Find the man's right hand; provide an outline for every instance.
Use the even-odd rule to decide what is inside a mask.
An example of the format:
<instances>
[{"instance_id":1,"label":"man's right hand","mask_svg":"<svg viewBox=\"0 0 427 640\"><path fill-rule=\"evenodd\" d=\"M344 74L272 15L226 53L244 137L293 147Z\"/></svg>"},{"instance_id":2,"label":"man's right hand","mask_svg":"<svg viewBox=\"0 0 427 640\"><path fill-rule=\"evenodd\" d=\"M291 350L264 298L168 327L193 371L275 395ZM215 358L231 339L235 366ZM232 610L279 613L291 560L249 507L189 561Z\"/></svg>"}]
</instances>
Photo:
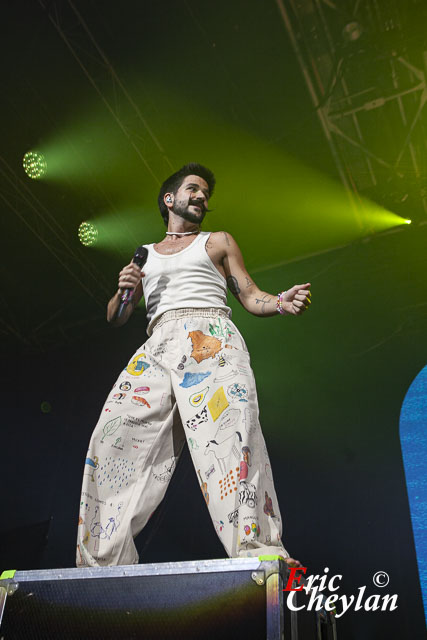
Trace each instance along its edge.
<instances>
[{"instance_id":1,"label":"man's right hand","mask_svg":"<svg viewBox=\"0 0 427 640\"><path fill-rule=\"evenodd\" d=\"M122 269L119 274L118 286L119 288L119 294L122 295L126 289L135 289L140 282L141 282L141 278L145 276L145 274L135 263L131 262Z\"/></svg>"},{"instance_id":2,"label":"man's right hand","mask_svg":"<svg viewBox=\"0 0 427 640\"><path fill-rule=\"evenodd\" d=\"M122 269L119 274L118 285L118 290L110 300L107 307L107 321L116 326L121 326L127 321L143 295L143 291L141 279L146 275L135 263L131 262ZM121 298L126 289L134 291L132 298L126 306L120 318L116 318L121 304Z\"/></svg>"}]
</instances>

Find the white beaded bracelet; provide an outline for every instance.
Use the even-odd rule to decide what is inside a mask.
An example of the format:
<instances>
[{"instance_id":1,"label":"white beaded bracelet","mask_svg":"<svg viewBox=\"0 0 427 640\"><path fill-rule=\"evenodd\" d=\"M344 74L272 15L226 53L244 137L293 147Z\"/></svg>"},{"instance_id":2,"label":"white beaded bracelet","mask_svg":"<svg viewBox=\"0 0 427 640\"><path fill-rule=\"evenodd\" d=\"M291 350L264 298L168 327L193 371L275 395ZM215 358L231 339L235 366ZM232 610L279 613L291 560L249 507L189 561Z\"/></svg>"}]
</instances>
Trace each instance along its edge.
<instances>
[{"instance_id":1,"label":"white beaded bracelet","mask_svg":"<svg viewBox=\"0 0 427 640\"><path fill-rule=\"evenodd\" d=\"M284 315L286 314L282 304L282 296L287 292L286 290L277 294L276 309L279 314Z\"/></svg>"}]
</instances>

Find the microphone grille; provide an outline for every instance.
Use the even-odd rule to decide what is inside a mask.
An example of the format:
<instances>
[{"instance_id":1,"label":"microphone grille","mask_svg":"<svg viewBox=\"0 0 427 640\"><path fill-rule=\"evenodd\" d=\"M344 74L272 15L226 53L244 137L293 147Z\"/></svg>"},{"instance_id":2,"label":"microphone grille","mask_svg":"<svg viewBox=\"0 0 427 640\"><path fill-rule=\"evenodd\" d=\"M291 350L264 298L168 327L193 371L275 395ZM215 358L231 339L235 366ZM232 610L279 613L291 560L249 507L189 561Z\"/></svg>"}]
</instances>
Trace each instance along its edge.
<instances>
[{"instance_id":1,"label":"microphone grille","mask_svg":"<svg viewBox=\"0 0 427 640\"><path fill-rule=\"evenodd\" d=\"M133 262L137 264L141 268L145 263L147 259L148 255L148 251L146 247L142 246L141 246L136 249L133 260Z\"/></svg>"}]
</instances>

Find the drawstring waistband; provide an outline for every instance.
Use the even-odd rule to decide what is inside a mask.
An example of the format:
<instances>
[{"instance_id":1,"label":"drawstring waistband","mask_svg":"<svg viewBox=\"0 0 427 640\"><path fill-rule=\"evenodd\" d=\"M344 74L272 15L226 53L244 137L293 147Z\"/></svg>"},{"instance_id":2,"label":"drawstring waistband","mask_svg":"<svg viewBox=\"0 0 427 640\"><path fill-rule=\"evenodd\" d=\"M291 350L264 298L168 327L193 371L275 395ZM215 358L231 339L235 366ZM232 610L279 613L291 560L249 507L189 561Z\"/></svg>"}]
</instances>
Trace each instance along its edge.
<instances>
[{"instance_id":1,"label":"drawstring waistband","mask_svg":"<svg viewBox=\"0 0 427 640\"><path fill-rule=\"evenodd\" d=\"M184 308L180 309L176 309L164 312L162 315L155 319L151 326L148 327L147 332L150 337L154 331L170 320L174 320L186 317L195 317L214 318L219 316L225 319L230 319L229 314L223 310L218 308Z\"/></svg>"}]
</instances>

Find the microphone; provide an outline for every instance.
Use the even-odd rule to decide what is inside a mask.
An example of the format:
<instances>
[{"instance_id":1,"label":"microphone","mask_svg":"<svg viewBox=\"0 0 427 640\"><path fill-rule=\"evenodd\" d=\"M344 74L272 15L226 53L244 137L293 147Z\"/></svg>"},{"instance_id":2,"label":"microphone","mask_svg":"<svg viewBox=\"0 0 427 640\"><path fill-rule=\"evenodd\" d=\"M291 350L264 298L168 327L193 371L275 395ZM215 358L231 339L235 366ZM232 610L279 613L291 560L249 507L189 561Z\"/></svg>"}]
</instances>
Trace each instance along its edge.
<instances>
[{"instance_id":1,"label":"microphone","mask_svg":"<svg viewBox=\"0 0 427 640\"><path fill-rule=\"evenodd\" d=\"M142 269L147 260L148 256L148 250L143 246L141 246L136 249L132 262ZM121 303L118 311L117 318L120 318L125 308L132 298L134 293L134 289L125 289L125 290L121 297Z\"/></svg>"}]
</instances>

